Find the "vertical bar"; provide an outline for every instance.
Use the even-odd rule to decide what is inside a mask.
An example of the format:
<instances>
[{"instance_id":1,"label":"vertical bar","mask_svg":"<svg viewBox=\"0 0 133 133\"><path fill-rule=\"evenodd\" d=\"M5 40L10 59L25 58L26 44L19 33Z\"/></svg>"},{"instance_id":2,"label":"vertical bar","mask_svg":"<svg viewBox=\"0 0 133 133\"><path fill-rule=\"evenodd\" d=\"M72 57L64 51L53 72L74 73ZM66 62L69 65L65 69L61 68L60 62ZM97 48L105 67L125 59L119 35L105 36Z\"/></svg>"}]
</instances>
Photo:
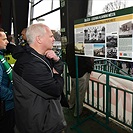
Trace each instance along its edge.
<instances>
[{"instance_id":1,"label":"vertical bar","mask_svg":"<svg viewBox=\"0 0 133 133\"><path fill-rule=\"evenodd\" d=\"M110 94L109 81L109 74L107 72L106 77L106 121L107 125L109 122L110 108Z\"/></svg>"},{"instance_id":2,"label":"vertical bar","mask_svg":"<svg viewBox=\"0 0 133 133\"><path fill-rule=\"evenodd\" d=\"M87 104L89 104L89 89L91 88L87 87ZM92 85L92 80L90 80L91 82Z\"/></svg>"},{"instance_id":3,"label":"vertical bar","mask_svg":"<svg viewBox=\"0 0 133 133\"><path fill-rule=\"evenodd\" d=\"M94 83L93 81L92 88L92 105L94 108Z\"/></svg>"},{"instance_id":4,"label":"vertical bar","mask_svg":"<svg viewBox=\"0 0 133 133\"><path fill-rule=\"evenodd\" d=\"M126 91L124 91L124 102L123 115L123 120L125 124L126 111Z\"/></svg>"},{"instance_id":5,"label":"vertical bar","mask_svg":"<svg viewBox=\"0 0 133 133\"><path fill-rule=\"evenodd\" d=\"M51 2L51 12L53 9L53 0Z\"/></svg>"},{"instance_id":6,"label":"vertical bar","mask_svg":"<svg viewBox=\"0 0 133 133\"><path fill-rule=\"evenodd\" d=\"M65 87L66 93L65 91L66 97L66 99L68 99L68 95L67 90L68 90L67 79L68 81L67 76L67 64L65 62Z\"/></svg>"},{"instance_id":7,"label":"vertical bar","mask_svg":"<svg viewBox=\"0 0 133 133\"><path fill-rule=\"evenodd\" d=\"M92 8L93 0L88 0L88 4L87 13L87 17L91 16L92 14Z\"/></svg>"},{"instance_id":8,"label":"vertical bar","mask_svg":"<svg viewBox=\"0 0 133 133\"><path fill-rule=\"evenodd\" d=\"M18 33L17 29L16 16L16 9L15 0L12 0L13 12L13 24L14 32L15 40L15 44L18 44Z\"/></svg>"},{"instance_id":9,"label":"vertical bar","mask_svg":"<svg viewBox=\"0 0 133 133\"><path fill-rule=\"evenodd\" d=\"M76 60L75 66L76 64L75 68L76 66L76 95L77 109L77 122L79 122L79 90L78 86L79 88L78 83L78 56L75 56L75 62Z\"/></svg>"},{"instance_id":10,"label":"vertical bar","mask_svg":"<svg viewBox=\"0 0 133 133\"><path fill-rule=\"evenodd\" d=\"M33 19L32 21L34 12L34 5L33 7L34 3L34 0L31 0L30 4L31 2L30 11L30 21L29 19L30 22L29 23L30 25L33 24Z\"/></svg>"},{"instance_id":11,"label":"vertical bar","mask_svg":"<svg viewBox=\"0 0 133 133\"><path fill-rule=\"evenodd\" d=\"M97 85L97 108L99 111L99 82Z\"/></svg>"},{"instance_id":12,"label":"vertical bar","mask_svg":"<svg viewBox=\"0 0 133 133\"><path fill-rule=\"evenodd\" d=\"M70 93L71 86L69 73L67 73L67 78L68 76L67 80L68 78L68 83L67 94L71 94Z\"/></svg>"},{"instance_id":13,"label":"vertical bar","mask_svg":"<svg viewBox=\"0 0 133 133\"><path fill-rule=\"evenodd\" d=\"M118 121L118 89L116 89L116 118Z\"/></svg>"},{"instance_id":14,"label":"vertical bar","mask_svg":"<svg viewBox=\"0 0 133 133\"><path fill-rule=\"evenodd\" d=\"M105 114L105 85L103 83L103 111Z\"/></svg>"},{"instance_id":15,"label":"vertical bar","mask_svg":"<svg viewBox=\"0 0 133 133\"><path fill-rule=\"evenodd\" d=\"M111 90L112 90L110 86L109 88L110 91L109 96L109 104L110 102L109 109L109 117L111 114L111 98L112 94L111 96Z\"/></svg>"},{"instance_id":16,"label":"vertical bar","mask_svg":"<svg viewBox=\"0 0 133 133\"><path fill-rule=\"evenodd\" d=\"M132 122L133 120L133 93L132 95ZM133 121L132 123L132 132L133 130Z\"/></svg>"}]
</instances>

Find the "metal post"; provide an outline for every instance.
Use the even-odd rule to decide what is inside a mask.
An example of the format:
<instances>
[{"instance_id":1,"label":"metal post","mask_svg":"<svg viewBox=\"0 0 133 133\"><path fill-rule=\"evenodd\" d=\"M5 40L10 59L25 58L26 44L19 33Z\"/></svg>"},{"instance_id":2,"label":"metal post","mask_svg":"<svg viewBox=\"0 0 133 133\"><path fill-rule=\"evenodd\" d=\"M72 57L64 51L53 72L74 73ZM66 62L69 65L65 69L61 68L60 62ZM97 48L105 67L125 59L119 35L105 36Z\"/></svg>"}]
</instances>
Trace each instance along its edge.
<instances>
[{"instance_id":1,"label":"metal post","mask_svg":"<svg viewBox=\"0 0 133 133\"><path fill-rule=\"evenodd\" d=\"M13 14L13 26L15 39L15 44L18 44L18 34L16 20L16 11L15 0L12 0L12 4Z\"/></svg>"},{"instance_id":2,"label":"metal post","mask_svg":"<svg viewBox=\"0 0 133 133\"><path fill-rule=\"evenodd\" d=\"M32 21L33 18L34 8L33 4L34 6L34 0L30 0L32 1L29 3L31 3L30 14L30 21L29 19L30 22L29 23L30 25L33 24L33 19Z\"/></svg>"},{"instance_id":3,"label":"metal post","mask_svg":"<svg viewBox=\"0 0 133 133\"><path fill-rule=\"evenodd\" d=\"M93 0L88 0L88 6L87 13L87 17L91 16L92 14L92 8Z\"/></svg>"},{"instance_id":4,"label":"metal post","mask_svg":"<svg viewBox=\"0 0 133 133\"><path fill-rule=\"evenodd\" d=\"M76 69L76 95L77 109L77 123L79 120L79 91L78 78L78 56L75 56L76 66L75 65Z\"/></svg>"},{"instance_id":5,"label":"metal post","mask_svg":"<svg viewBox=\"0 0 133 133\"><path fill-rule=\"evenodd\" d=\"M110 92L109 79L109 74L107 72L106 77L106 123L108 124L109 123L110 109L110 103L111 105L110 100Z\"/></svg>"}]
</instances>

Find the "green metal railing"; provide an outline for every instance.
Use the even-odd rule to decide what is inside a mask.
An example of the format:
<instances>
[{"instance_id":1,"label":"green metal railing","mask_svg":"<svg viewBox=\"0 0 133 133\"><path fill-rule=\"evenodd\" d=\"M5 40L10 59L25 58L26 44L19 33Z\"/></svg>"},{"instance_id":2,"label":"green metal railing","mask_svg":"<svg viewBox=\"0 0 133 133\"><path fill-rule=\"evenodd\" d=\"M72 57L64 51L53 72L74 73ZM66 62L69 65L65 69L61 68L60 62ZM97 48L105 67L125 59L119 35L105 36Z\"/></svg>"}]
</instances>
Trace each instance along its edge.
<instances>
[{"instance_id":1,"label":"green metal railing","mask_svg":"<svg viewBox=\"0 0 133 133\"><path fill-rule=\"evenodd\" d=\"M87 100L86 104L92 107L98 111L102 113L106 116L106 124L110 123L109 122L110 117L111 118L118 122L119 122L124 125L132 129L133 129L133 124L132 122L133 118L133 90L126 90L125 89L121 87L117 87L112 85L110 85L110 80L111 76L118 78L123 79L126 81L131 81L130 83L133 89L133 85L132 80L133 82L133 77L125 76L108 72L104 71L102 71L102 75L103 73L106 77L106 83L105 83L94 81L90 79L90 81L92 88L89 88L89 90L86 92L90 92L90 89L93 89L91 91L93 92L92 99L90 99L90 95L91 94L87 93ZM129 97L126 96L130 96L130 101L131 99L130 105L130 109L128 110L131 110L130 114L132 115L131 117L132 119L128 120L126 113L128 112L127 109L128 104L129 100ZM115 112L115 116L112 112L112 102L115 97L115 101L113 109ZM123 108L120 109L119 102L120 98L122 100L123 98L122 105L123 103ZM103 100L101 104L98 103L100 103L100 99L99 95L101 95L103 96ZM98 92L97 93L97 101L94 100L95 97L96 99L96 96L94 96L94 91ZM121 118L119 114L119 113L119 109L123 112ZM101 74L101 71L97 70L93 70L96 72ZM97 88L94 87L94 84L96 84ZM101 85L102 87L102 88L100 87ZM102 93L102 94L99 93L103 92ZM111 93L114 92L116 93Z\"/></svg>"},{"instance_id":2,"label":"green metal railing","mask_svg":"<svg viewBox=\"0 0 133 133\"><path fill-rule=\"evenodd\" d=\"M103 60L106 61L101 65L95 64L94 70L93 72L98 74L101 75L97 78L100 78L103 74L105 78L105 82L101 82L100 80L96 80L90 79L90 86L92 87L89 87L86 93L85 103L95 110L95 114L98 112L102 113L105 117L106 119L106 123L103 123L95 119L95 115L91 116L89 116L83 120L82 121L79 119L79 115L77 118L77 123L71 128L75 128L81 124L82 124L87 120L91 118L95 120L100 124L110 130L111 132L116 133L114 130L109 128L110 119L112 119L121 124L122 124L128 128L133 132L133 87L133 77L119 74L119 70L118 66L116 66L107 61ZM122 86L120 87L115 86L109 83L112 77L115 78L128 82L128 85L130 82L132 90L125 90ZM70 89L71 87L70 82L70 78L69 73L67 69L67 64L65 64L66 75L67 77L65 81L65 85L67 85L66 90L66 94L67 98L70 93ZM77 72L76 78L77 85L76 90L77 102L78 104L78 94L79 96L78 89L78 73L77 73L78 68L76 68L76 74ZM119 101L120 103L120 97L122 97L121 100L123 100L122 103L123 107L120 109ZM77 60L78 57L76 55L76 64L78 63ZM129 119L128 113L131 117ZM130 107L129 105L129 101L131 101L130 103ZM101 99L101 94L102 96L102 102ZM111 68L112 66L114 69ZM127 74L126 72L123 73ZM130 99L129 97L130 95Z\"/></svg>"},{"instance_id":3,"label":"green metal railing","mask_svg":"<svg viewBox=\"0 0 133 133\"><path fill-rule=\"evenodd\" d=\"M123 73L125 75L130 76L132 75L130 75L121 68L118 66L117 61L115 62L117 63L113 63L111 60L103 59L95 59L94 62L94 69L97 70L105 71L113 73L119 74Z\"/></svg>"}]
</instances>

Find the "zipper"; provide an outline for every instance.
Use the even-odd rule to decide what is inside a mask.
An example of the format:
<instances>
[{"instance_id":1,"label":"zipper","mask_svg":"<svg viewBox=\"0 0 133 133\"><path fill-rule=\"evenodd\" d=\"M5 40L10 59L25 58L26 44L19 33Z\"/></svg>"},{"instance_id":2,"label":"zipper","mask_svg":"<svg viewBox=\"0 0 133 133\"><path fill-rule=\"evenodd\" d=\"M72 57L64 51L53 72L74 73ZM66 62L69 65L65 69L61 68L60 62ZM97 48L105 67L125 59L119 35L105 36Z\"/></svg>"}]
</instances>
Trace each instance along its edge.
<instances>
[{"instance_id":1,"label":"zipper","mask_svg":"<svg viewBox=\"0 0 133 133\"><path fill-rule=\"evenodd\" d=\"M52 75L53 78L53 73L51 68L48 64L47 62L37 55L31 52L32 56L33 55L45 63L50 70Z\"/></svg>"}]
</instances>

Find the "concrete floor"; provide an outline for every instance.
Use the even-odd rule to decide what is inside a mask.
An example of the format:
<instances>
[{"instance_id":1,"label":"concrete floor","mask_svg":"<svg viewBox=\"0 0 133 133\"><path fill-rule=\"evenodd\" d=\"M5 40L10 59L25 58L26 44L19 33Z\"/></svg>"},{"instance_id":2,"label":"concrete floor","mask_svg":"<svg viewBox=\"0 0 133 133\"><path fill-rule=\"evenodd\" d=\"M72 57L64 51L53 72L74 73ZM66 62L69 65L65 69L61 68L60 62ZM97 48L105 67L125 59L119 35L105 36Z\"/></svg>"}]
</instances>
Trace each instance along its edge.
<instances>
[{"instance_id":1,"label":"concrete floor","mask_svg":"<svg viewBox=\"0 0 133 133\"><path fill-rule=\"evenodd\" d=\"M84 108L83 113L80 117L76 118L73 115L73 110L70 110L66 108L62 109L64 110L65 118L67 122L67 127L65 131L65 133L131 133L131 131L130 130L123 127L111 121L107 126L105 117L101 117L101 116L96 114L94 117L90 117L95 114L93 113L95 112L93 112L87 108ZM81 123L83 124L78 124ZM88 120L85 120L86 119Z\"/></svg>"}]
</instances>

